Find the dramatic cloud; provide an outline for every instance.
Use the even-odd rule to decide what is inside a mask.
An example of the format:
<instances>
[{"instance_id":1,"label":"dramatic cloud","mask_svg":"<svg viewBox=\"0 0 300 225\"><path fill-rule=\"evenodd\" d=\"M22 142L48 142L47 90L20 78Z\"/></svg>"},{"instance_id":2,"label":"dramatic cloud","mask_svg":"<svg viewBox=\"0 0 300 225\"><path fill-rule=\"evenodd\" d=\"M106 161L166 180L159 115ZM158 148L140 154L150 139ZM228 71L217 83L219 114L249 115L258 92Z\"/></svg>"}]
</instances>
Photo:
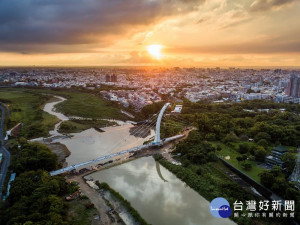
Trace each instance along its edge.
<instances>
[{"instance_id":1,"label":"dramatic cloud","mask_svg":"<svg viewBox=\"0 0 300 225\"><path fill-rule=\"evenodd\" d=\"M279 8L292 3L296 1L294 0L256 0L251 4L250 9L252 11L264 11L276 8Z\"/></svg>"},{"instance_id":2,"label":"dramatic cloud","mask_svg":"<svg viewBox=\"0 0 300 225\"><path fill-rule=\"evenodd\" d=\"M213 54L211 53L218 54L267 54L296 53L300 54L300 40L296 41L291 41L287 42L274 40L267 40L260 42L249 42L232 44L214 45L205 46L189 47L176 47L165 50L170 53L179 53L184 54L182 53L201 54Z\"/></svg>"},{"instance_id":3,"label":"dramatic cloud","mask_svg":"<svg viewBox=\"0 0 300 225\"><path fill-rule=\"evenodd\" d=\"M12 46L12 51L18 50L23 51L12 44L61 44L83 44L101 42L104 44L109 41L108 36L113 36L122 34L137 26L143 26L148 25L165 17L177 14L181 14L195 9L205 0L190 0L188 1L178 0L78 0L0 0L0 49L8 51L10 46ZM27 45L25 48L30 49Z\"/></svg>"},{"instance_id":4,"label":"dramatic cloud","mask_svg":"<svg viewBox=\"0 0 300 225\"><path fill-rule=\"evenodd\" d=\"M83 0L0 0L0 65L156 65L160 66L169 65L173 66L180 65L241 65L300 65L300 0L294 0ZM147 51L147 45L158 44L163 46L162 52L163 56L161 60L155 60Z\"/></svg>"}]
</instances>

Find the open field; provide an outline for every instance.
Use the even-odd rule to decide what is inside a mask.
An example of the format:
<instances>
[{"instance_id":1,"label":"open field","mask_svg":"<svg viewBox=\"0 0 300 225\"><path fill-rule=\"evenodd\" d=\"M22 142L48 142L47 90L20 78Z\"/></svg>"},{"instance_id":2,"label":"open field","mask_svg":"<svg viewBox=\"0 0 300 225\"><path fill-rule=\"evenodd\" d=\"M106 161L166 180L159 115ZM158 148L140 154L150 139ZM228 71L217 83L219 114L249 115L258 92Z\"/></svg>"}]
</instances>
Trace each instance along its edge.
<instances>
[{"instance_id":1,"label":"open field","mask_svg":"<svg viewBox=\"0 0 300 225\"><path fill-rule=\"evenodd\" d=\"M100 128L108 126L116 125L116 123L105 120L79 120L73 119L71 120L62 122L61 126L60 124L59 132L62 133L77 133L85 130L91 128Z\"/></svg>"},{"instance_id":2,"label":"open field","mask_svg":"<svg viewBox=\"0 0 300 225\"><path fill-rule=\"evenodd\" d=\"M10 109L10 115L7 126L8 129L12 128L15 125L20 122L24 124L23 135L29 138L40 136L47 136L49 131L49 130L53 129L55 124L60 121L56 117L51 115L47 113L42 110L44 104L52 98L51 96L37 94L25 92L24 90L14 89L0 89L0 101L6 103Z\"/></svg>"},{"instance_id":3,"label":"open field","mask_svg":"<svg viewBox=\"0 0 300 225\"><path fill-rule=\"evenodd\" d=\"M220 156L233 166L240 170L247 175L253 179L257 182L260 183L260 181L259 174L266 170L265 169L257 165L257 162L249 160L248 161L252 166L253 167L249 170L247 170L243 169L242 165L238 161L236 158L237 157L242 155L242 154L224 144L220 142L216 143L211 143L215 146L217 145L221 146L222 150L218 152L219 156ZM228 158L224 158L227 156L229 156Z\"/></svg>"},{"instance_id":4,"label":"open field","mask_svg":"<svg viewBox=\"0 0 300 225\"><path fill-rule=\"evenodd\" d=\"M29 92L38 93L44 93L48 94L57 95L67 98L68 100L63 102L56 105L57 110L68 116L75 116L88 118L109 119L128 119L125 115L120 112L120 107L116 104L100 98L90 93L86 93L82 92L54 90L42 89L23 89Z\"/></svg>"},{"instance_id":5,"label":"open field","mask_svg":"<svg viewBox=\"0 0 300 225\"><path fill-rule=\"evenodd\" d=\"M96 220L93 218L98 216L97 210L93 207L89 209L86 208L86 204L87 205L91 203L88 199L77 199L70 202L69 201L69 205L68 218L72 225L83 225L100 224L100 220Z\"/></svg>"},{"instance_id":6,"label":"open field","mask_svg":"<svg viewBox=\"0 0 300 225\"><path fill-rule=\"evenodd\" d=\"M57 110L68 116L74 116L97 119L128 119L125 115L120 112L120 108L118 106L111 103L91 94L87 93L62 91L56 91L44 89L34 89L12 88L7 89L0 89L0 100L8 105L10 109L10 118L7 125L8 129L12 128L15 125L20 122L24 124L24 127L22 131L22 135L27 138L45 137L48 136L50 130L54 129L54 125L60 121L57 118L43 111L43 107L46 102L50 101L54 97L44 94L59 95L65 97L67 100L57 105ZM66 124L73 126L72 132L77 132L95 126L101 127L110 124L110 122L100 121L82 122L74 120ZM91 124L95 122L95 125Z\"/></svg>"}]
</instances>

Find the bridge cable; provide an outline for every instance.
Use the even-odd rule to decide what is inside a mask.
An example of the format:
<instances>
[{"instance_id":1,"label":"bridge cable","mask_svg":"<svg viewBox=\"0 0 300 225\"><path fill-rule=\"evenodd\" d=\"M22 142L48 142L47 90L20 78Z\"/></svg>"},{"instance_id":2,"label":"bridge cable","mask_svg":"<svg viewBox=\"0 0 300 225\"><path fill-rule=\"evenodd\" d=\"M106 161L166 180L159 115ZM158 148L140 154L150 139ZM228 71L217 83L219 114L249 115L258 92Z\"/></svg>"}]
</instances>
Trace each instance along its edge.
<instances>
[{"instance_id":1,"label":"bridge cable","mask_svg":"<svg viewBox=\"0 0 300 225\"><path fill-rule=\"evenodd\" d=\"M110 151L120 144L124 139L125 141L125 138L124 138L117 143L111 148L110 147ZM150 121L153 120L152 124L155 120L155 117L159 115L156 114L155 116L155 114L151 117ZM132 135L132 134L138 132L136 131L141 129L139 128L131 134L130 133L125 137ZM75 166L78 164L76 164L60 169L61 170L65 169L69 167ZM105 155L106 154L108 150L104 152L103 155L104 157ZM148 123L148 121L146 121L142 124ZM110 153L113 154L115 153ZM99 157L101 157L100 155Z\"/></svg>"},{"instance_id":2,"label":"bridge cable","mask_svg":"<svg viewBox=\"0 0 300 225\"><path fill-rule=\"evenodd\" d=\"M151 118L145 121L140 125L139 126L141 127L139 127L133 132L126 135L125 137L115 144L110 148L104 152L102 153L105 154L110 151L111 151L117 147L118 147L118 145L125 141L126 141L127 138L133 135L133 136L139 132L143 129L144 129L143 126L147 124L150 121L155 120L155 119L158 115L159 114L154 114L150 117Z\"/></svg>"},{"instance_id":3,"label":"bridge cable","mask_svg":"<svg viewBox=\"0 0 300 225\"><path fill-rule=\"evenodd\" d=\"M154 116L152 123L151 121L150 125L148 124L143 125L139 131L139 134L140 132L141 136L144 136L146 133L147 132L150 130L150 136L151 134L151 128L152 130L154 126L155 128L156 121ZM134 141L136 142L132 142L135 143L139 141L139 140ZM142 130L145 129L144 131ZM134 134L129 134L132 135Z\"/></svg>"}]
</instances>

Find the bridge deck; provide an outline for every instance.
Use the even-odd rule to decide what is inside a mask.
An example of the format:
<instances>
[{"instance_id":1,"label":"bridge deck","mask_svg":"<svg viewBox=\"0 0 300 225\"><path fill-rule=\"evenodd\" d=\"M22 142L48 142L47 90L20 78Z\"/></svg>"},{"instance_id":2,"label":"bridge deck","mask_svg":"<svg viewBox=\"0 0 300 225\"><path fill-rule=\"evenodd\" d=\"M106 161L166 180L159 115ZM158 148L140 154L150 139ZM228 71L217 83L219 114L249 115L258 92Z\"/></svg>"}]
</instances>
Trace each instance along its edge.
<instances>
[{"instance_id":1,"label":"bridge deck","mask_svg":"<svg viewBox=\"0 0 300 225\"><path fill-rule=\"evenodd\" d=\"M102 156L95 159L84 162L63 168L58 170L52 171L50 173L51 176L53 176L70 171L89 164L93 164L100 161L106 160L112 158L116 156L122 155L128 153L135 152L144 149L148 148L151 146L158 146L165 143L178 139L183 137L185 135L177 135L172 137L164 139L163 143L159 143L152 144L152 143L144 145L143 145L119 152L111 154L106 156Z\"/></svg>"}]
</instances>

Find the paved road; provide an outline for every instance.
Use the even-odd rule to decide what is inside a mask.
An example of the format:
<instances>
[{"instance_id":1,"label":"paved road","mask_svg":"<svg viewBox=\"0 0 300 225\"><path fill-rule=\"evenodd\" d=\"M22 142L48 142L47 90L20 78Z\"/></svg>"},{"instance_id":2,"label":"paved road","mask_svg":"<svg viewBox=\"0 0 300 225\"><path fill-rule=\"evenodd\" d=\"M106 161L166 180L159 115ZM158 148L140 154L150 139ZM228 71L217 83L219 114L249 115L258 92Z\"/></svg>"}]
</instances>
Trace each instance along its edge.
<instances>
[{"instance_id":1,"label":"paved road","mask_svg":"<svg viewBox=\"0 0 300 225\"><path fill-rule=\"evenodd\" d=\"M6 174L10 163L10 152L5 148L4 143L4 136L5 138L4 131L5 112L5 108L1 105L0 104L1 114L0 133L1 146L0 147L0 153L2 153L2 162L0 172L0 199L2 199L2 191L5 179Z\"/></svg>"}]
</instances>

